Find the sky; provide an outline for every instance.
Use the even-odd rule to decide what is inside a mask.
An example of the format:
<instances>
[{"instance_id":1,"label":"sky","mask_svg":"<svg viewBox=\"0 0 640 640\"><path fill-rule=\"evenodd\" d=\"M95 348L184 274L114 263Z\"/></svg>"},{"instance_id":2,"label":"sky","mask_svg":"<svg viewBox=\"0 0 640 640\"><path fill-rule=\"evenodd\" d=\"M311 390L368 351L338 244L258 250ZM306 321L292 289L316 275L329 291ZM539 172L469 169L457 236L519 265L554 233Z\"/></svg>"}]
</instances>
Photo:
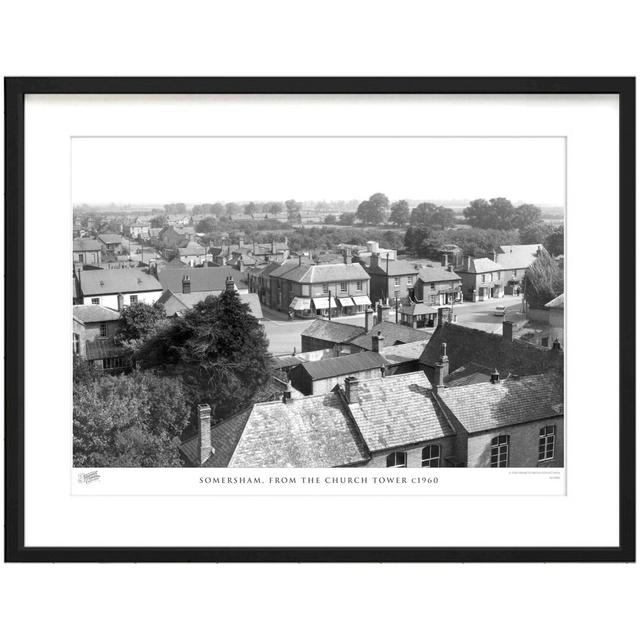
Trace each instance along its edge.
<instances>
[{"instance_id":1,"label":"sky","mask_svg":"<svg viewBox=\"0 0 640 640\"><path fill-rule=\"evenodd\" d=\"M506 197L513 201L564 207L565 193L565 140L557 137L531 138L514 137L502 138L316 137L232 137L162 138L81 137L72 139L72 194L74 204L160 204L172 202L191 204L235 201L325 200L365 199L375 192L384 192L390 199L443 200Z\"/></svg>"}]
</instances>

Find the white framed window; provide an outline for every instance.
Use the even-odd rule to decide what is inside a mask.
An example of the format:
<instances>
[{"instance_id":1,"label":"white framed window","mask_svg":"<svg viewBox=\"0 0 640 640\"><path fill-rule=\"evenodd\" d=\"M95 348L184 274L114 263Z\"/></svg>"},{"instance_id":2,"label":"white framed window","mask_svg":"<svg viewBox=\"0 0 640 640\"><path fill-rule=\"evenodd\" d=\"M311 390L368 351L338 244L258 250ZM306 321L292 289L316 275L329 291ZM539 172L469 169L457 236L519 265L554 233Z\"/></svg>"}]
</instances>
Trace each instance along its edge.
<instances>
[{"instance_id":1,"label":"white framed window","mask_svg":"<svg viewBox=\"0 0 640 640\"><path fill-rule=\"evenodd\" d=\"M343 292L347 292L347 282L340 282L340 291Z\"/></svg>"},{"instance_id":2,"label":"white framed window","mask_svg":"<svg viewBox=\"0 0 640 640\"><path fill-rule=\"evenodd\" d=\"M323 283L322 286L322 292L324 293L328 293L329 289L329 283Z\"/></svg>"},{"instance_id":3,"label":"white framed window","mask_svg":"<svg viewBox=\"0 0 640 640\"><path fill-rule=\"evenodd\" d=\"M509 435L501 435L495 437L491 440L490 467L508 467L509 459Z\"/></svg>"},{"instance_id":4,"label":"white framed window","mask_svg":"<svg viewBox=\"0 0 640 640\"><path fill-rule=\"evenodd\" d=\"M130 295L129 298L129 302L132 306L132 304L136 304L138 301L138 296L136 295Z\"/></svg>"},{"instance_id":5,"label":"white framed window","mask_svg":"<svg viewBox=\"0 0 640 640\"><path fill-rule=\"evenodd\" d=\"M539 444L538 461L544 461L553 460L555 453L555 446L556 426L546 426L541 428L539 434Z\"/></svg>"},{"instance_id":6,"label":"white framed window","mask_svg":"<svg viewBox=\"0 0 640 640\"><path fill-rule=\"evenodd\" d=\"M358 291L362 291L362 281L356 281L356 290Z\"/></svg>"},{"instance_id":7,"label":"white framed window","mask_svg":"<svg viewBox=\"0 0 640 640\"><path fill-rule=\"evenodd\" d=\"M413 285L413 275L408 275L407 278L407 284L411 285L412 283Z\"/></svg>"},{"instance_id":8,"label":"white framed window","mask_svg":"<svg viewBox=\"0 0 640 640\"><path fill-rule=\"evenodd\" d=\"M394 286L400 286L400 277L394 277Z\"/></svg>"},{"instance_id":9,"label":"white framed window","mask_svg":"<svg viewBox=\"0 0 640 640\"><path fill-rule=\"evenodd\" d=\"M481 277L481 282L484 283L486 282L486 277L487 276L483 275Z\"/></svg>"},{"instance_id":10,"label":"white framed window","mask_svg":"<svg viewBox=\"0 0 640 640\"><path fill-rule=\"evenodd\" d=\"M431 282L430 284L430 288L431 290L435 290L436 286L435 282Z\"/></svg>"},{"instance_id":11,"label":"white framed window","mask_svg":"<svg viewBox=\"0 0 640 640\"><path fill-rule=\"evenodd\" d=\"M75 333L73 333L73 350L74 354L79 355L80 351L80 338L79 334Z\"/></svg>"},{"instance_id":12,"label":"white framed window","mask_svg":"<svg viewBox=\"0 0 640 640\"><path fill-rule=\"evenodd\" d=\"M513 270L513 277L516 278L517 276L517 270Z\"/></svg>"},{"instance_id":13,"label":"white framed window","mask_svg":"<svg viewBox=\"0 0 640 640\"><path fill-rule=\"evenodd\" d=\"M403 468L407 468L407 454L404 452L395 452L387 456L386 461L386 467Z\"/></svg>"},{"instance_id":14,"label":"white framed window","mask_svg":"<svg viewBox=\"0 0 640 640\"><path fill-rule=\"evenodd\" d=\"M100 328L100 337L107 337L107 323L105 322L101 322L100 325L99 330Z\"/></svg>"},{"instance_id":15,"label":"white framed window","mask_svg":"<svg viewBox=\"0 0 640 640\"><path fill-rule=\"evenodd\" d=\"M96 298L91 298L91 304L95 305L99 305L100 303L100 298Z\"/></svg>"},{"instance_id":16,"label":"white framed window","mask_svg":"<svg viewBox=\"0 0 640 640\"><path fill-rule=\"evenodd\" d=\"M440 445L429 445L424 447L422 451L422 467L440 467Z\"/></svg>"}]
</instances>

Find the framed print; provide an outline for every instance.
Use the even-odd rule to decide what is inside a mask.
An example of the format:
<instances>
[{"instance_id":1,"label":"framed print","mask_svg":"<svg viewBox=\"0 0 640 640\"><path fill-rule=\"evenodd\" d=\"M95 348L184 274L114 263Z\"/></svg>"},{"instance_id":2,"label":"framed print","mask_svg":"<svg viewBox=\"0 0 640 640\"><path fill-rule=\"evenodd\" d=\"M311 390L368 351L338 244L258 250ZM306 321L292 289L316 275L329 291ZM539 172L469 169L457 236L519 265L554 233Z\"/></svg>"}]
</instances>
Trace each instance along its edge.
<instances>
[{"instance_id":1,"label":"framed print","mask_svg":"<svg viewBox=\"0 0 640 640\"><path fill-rule=\"evenodd\" d=\"M6 559L10 561L387 561L595 561L635 561L635 80L631 78L10 78L5 80L6 368Z\"/></svg>"}]
</instances>

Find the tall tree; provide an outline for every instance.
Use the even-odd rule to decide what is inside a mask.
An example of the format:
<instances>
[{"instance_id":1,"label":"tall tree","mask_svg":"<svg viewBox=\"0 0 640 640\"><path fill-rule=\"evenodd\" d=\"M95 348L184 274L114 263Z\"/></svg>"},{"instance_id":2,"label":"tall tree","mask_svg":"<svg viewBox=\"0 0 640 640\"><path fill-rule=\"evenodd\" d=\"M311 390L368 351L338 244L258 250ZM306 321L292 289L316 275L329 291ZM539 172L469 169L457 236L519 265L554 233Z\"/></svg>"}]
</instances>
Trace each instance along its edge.
<instances>
[{"instance_id":1,"label":"tall tree","mask_svg":"<svg viewBox=\"0 0 640 640\"><path fill-rule=\"evenodd\" d=\"M244 206L244 214L248 216L253 216L258 213L258 208L256 204L253 201L248 203Z\"/></svg>"},{"instance_id":2,"label":"tall tree","mask_svg":"<svg viewBox=\"0 0 640 640\"><path fill-rule=\"evenodd\" d=\"M468 207L464 209L463 213L469 224L475 227L486 229L511 229L516 228L516 223L515 210L512 203L508 199L500 197L501 198L493 198L488 202L483 199L479 199L471 201Z\"/></svg>"},{"instance_id":3,"label":"tall tree","mask_svg":"<svg viewBox=\"0 0 640 640\"><path fill-rule=\"evenodd\" d=\"M408 203L406 200L400 200L393 203L391 207L391 212L389 220L392 223L397 226L404 226L409 223L410 211Z\"/></svg>"},{"instance_id":4,"label":"tall tree","mask_svg":"<svg viewBox=\"0 0 640 640\"><path fill-rule=\"evenodd\" d=\"M217 202L210 206L209 212L215 217L220 217L225 215L226 210L225 206L221 202Z\"/></svg>"},{"instance_id":5,"label":"tall tree","mask_svg":"<svg viewBox=\"0 0 640 640\"><path fill-rule=\"evenodd\" d=\"M339 223L343 225L350 226L354 224L356 219L356 214L352 212L343 212L340 216Z\"/></svg>"},{"instance_id":6,"label":"tall tree","mask_svg":"<svg viewBox=\"0 0 640 640\"><path fill-rule=\"evenodd\" d=\"M524 279L524 296L527 303L531 308L542 309L544 305L556 297L564 291L563 274L555 259L550 256L546 249L542 248L539 256L526 271Z\"/></svg>"},{"instance_id":7,"label":"tall tree","mask_svg":"<svg viewBox=\"0 0 640 640\"><path fill-rule=\"evenodd\" d=\"M543 225L542 213L539 207L532 204L523 204L517 207L516 207L513 213L513 227L521 230L528 227L534 227Z\"/></svg>"},{"instance_id":8,"label":"tall tree","mask_svg":"<svg viewBox=\"0 0 640 640\"><path fill-rule=\"evenodd\" d=\"M163 371L171 375L180 375L201 401L209 403L217 416L225 416L247 403L269 378L269 361L268 344L263 328L249 311L248 305L243 304L236 291L226 291L216 297L210 296L180 317L176 318L170 325L155 332L136 354L141 367Z\"/></svg>"},{"instance_id":9,"label":"tall tree","mask_svg":"<svg viewBox=\"0 0 640 640\"><path fill-rule=\"evenodd\" d=\"M225 206L225 212L228 217L232 219L240 213L243 209L237 203L233 202L228 202Z\"/></svg>"},{"instance_id":10,"label":"tall tree","mask_svg":"<svg viewBox=\"0 0 640 640\"><path fill-rule=\"evenodd\" d=\"M386 195L379 193L375 193L367 200L360 203L355 216L364 223L372 225L378 225L386 221L389 209L389 200Z\"/></svg>"},{"instance_id":11,"label":"tall tree","mask_svg":"<svg viewBox=\"0 0 640 640\"><path fill-rule=\"evenodd\" d=\"M554 256L564 255L564 225L559 225L551 230L550 232L544 240L544 245L551 255Z\"/></svg>"},{"instance_id":12,"label":"tall tree","mask_svg":"<svg viewBox=\"0 0 640 640\"><path fill-rule=\"evenodd\" d=\"M287 215L288 221L292 223L299 223L301 218L300 213L302 208L302 204L294 199L290 199L285 202L285 206L287 211Z\"/></svg>"},{"instance_id":13,"label":"tall tree","mask_svg":"<svg viewBox=\"0 0 640 640\"><path fill-rule=\"evenodd\" d=\"M151 333L155 330L159 323L166 321L166 315L163 305L157 302L152 305L147 304L143 302L139 302L124 307L121 312L118 330L115 337L118 342L133 348L141 341L146 340Z\"/></svg>"},{"instance_id":14,"label":"tall tree","mask_svg":"<svg viewBox=\"0 0 640 640\"><path fill-rule=\"evenodd\" d=\"M197 223L195 227L196 232L201 233L209 234L216 230L217 226L217 222L215 218L211 217L207 217Z\"/></svg>"},{"instance_id":15,"label":"tall tree","mask_svg":"<svg viewBox=\"0 0 640 640\"><path fill-rule=\"evenodd\" d=\"M452 226L454 221L454 213L451 209L428 202L423 202L416 206L411 212L410 221L410 225L419 225L429 227L437 227L443 229Z\"/></svg>"}]
</instances>

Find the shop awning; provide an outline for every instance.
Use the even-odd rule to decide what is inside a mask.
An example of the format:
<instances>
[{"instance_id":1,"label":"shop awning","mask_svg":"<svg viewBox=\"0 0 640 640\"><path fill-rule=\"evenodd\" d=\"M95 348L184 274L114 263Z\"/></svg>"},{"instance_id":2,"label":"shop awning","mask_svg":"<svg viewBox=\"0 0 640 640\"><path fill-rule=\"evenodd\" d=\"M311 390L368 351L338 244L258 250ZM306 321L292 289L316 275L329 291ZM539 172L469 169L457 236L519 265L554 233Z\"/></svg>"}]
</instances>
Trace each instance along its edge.
<instances>
[{"instance_id":1,"label":"shop awning","mask_svg":"<svg viewBox=\"0 0 640 640\"><path fill-rule=\"evenodd\" d=\"M298 311L310 309L310 298L300 298L296 297L290 302L289 308L295 311Z\"/></svg>"},{"instance_id":2,"label":"shop awning","mask_svg":"<svg viewBox=\"0 0 640 640\"><path fill-rule=\"evenodd\" d=\"M316 310L327 309L329 308L329 299L328 297L326 298L314 298L313 300L314 306ZM335 307L335 303L333 306Z\"/></svg>"},{"instance_id":3,"label":"shop awning","mask_svg":"<svg viewBox=\"0 0 640 640\"><path fill-rule=\"evenodd\" d=\"M368 296L364 295L360 296L353 296L353 300L355 305L360 306L369 306L372 304Z\"/></svg>"},{"instance_id":4,"label":"shop awning","mask_svg":"<svg viewBox=\"0 0 640 640\"><path fill-rule=\"evenodd\" d=\"M352 298L350 297L342 297L337 299L339 301L341 306L344 307L354 306L355 304Z\"/></svg>"}]
</instances>

